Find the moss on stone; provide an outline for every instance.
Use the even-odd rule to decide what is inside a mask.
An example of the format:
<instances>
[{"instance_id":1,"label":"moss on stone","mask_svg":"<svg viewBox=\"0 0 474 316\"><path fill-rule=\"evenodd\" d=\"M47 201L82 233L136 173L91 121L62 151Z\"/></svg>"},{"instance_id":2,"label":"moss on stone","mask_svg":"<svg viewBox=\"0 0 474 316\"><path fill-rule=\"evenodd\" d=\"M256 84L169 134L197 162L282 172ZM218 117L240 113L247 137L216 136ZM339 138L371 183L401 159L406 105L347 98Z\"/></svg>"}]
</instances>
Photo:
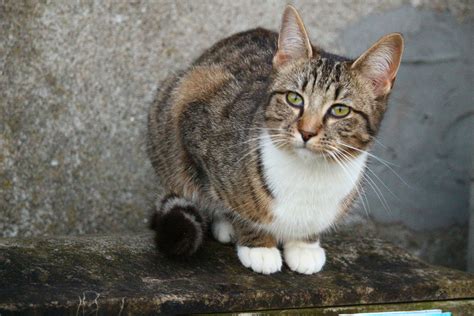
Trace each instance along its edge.
<instances>
[{"instance_id":1,"label":"moss on stone","mask_svg":"<svg viewBox=\"0 0 474 316\"><path fill-rule=\"evenodd\" d=\"M456 300L464 300L474 297L474 276L455 270L431 266L418 260L386 242L368 237L355 237L339 234L328 239L324 243L328 253L328 261L323 272L310 276L296 274L286 268L280 273L268 276L253 273L239 263L232 246L225 246L209 241L197 255L186 260L175 261L164 257L153 249L152 236L148 234L136 235L25 239L0 239L0 313L13 311L43 313L74 313L79 308L91 313L96 310L102 314L125 312L133 314L166 313L214 312L300 308L317 308L367 304L378 304Z\"/></svg>"}]
</instances>

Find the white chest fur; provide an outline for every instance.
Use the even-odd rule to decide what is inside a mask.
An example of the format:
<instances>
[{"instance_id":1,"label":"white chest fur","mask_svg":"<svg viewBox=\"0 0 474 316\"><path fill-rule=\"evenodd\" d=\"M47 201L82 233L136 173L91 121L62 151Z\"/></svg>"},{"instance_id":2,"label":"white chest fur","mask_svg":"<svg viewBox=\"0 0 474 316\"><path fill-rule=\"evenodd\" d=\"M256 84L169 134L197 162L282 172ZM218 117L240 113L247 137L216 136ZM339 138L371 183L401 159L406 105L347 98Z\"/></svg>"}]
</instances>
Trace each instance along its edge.
<instances>
[{"instance_id":1,"label":"white chest fur","mask_svg":"<svg viewBox=\"0 0 474 316\"><path fill-rule=\"evenodd\" d=\"M367 156L366 154L362 154L350 162L346 162L344 167L333 161L327 161L322 157L316 157L308 152L301 155L292 154L275 147L266 137L261 143L262 159L266 181L275 197L272 212L275 220L269 224L262 225L261 228L269 232L281 241L287 241L296 240L320 233L330 227L336 219L341 208L341 203L354 188L364 168Z\"/></svg>"}]
</instances>

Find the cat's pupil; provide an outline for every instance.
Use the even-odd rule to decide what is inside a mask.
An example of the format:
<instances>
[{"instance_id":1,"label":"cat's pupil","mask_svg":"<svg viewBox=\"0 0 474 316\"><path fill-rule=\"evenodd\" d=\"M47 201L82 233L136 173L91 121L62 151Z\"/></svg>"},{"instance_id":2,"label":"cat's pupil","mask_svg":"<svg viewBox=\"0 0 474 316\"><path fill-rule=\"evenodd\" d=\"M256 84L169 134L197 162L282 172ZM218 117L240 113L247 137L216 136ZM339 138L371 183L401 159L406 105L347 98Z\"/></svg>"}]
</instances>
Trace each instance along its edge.
<instances>
[{"instance_id":1,"label":"cat's pupil","mask_svg":"<svg viewBox=\"0 0 474 316\"><path fill-rule=\"evenodd\" d=\"M346 116L350 113L350 109L348 106L342 105L336 105L331 108L330 113L331 114L336 117L341 118Z\"/></svg>"}]
</instances>

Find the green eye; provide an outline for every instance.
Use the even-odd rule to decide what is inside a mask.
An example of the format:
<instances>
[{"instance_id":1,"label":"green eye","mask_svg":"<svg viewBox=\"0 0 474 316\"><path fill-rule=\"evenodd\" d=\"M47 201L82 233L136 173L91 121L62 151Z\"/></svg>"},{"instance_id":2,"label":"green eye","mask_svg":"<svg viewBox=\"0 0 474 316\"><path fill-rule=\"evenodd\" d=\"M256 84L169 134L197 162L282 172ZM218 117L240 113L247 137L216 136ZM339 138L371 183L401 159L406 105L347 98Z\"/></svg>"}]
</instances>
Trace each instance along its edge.
<instances>
[{"instance_id":1,"label":"green eye","mask_svg":"<svg viewBox=\"0 0 474 316\"><path fill-rule=\"evenodd\" d=\"M350 107L340 104L336 104L338 105L335 105L330 108L330 114L334 117L338 118L342 118L348 115L351 111Z\"/></svg>"},{"instance_id":2,"label":"green eye","mask_svg":"<svg viewBox=\"0 0 474 316\"><path fill-rule=\"evenodd\" d=\"M286 95L286 100L289 104L290 105L296 107L303 107L304 103L302 96L295 92L288 92Z\"/></svg>"}]
</instances>

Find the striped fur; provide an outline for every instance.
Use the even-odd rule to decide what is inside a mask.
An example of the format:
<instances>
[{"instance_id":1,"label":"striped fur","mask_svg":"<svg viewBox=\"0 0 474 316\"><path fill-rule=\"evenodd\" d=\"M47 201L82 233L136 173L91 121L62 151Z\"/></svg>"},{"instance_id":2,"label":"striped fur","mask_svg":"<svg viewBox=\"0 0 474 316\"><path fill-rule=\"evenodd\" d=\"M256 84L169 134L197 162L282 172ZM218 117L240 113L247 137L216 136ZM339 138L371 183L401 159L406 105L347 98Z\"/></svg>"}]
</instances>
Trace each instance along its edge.
<instances>
[{"instance_id":1,"label":"striped fur","mask_svg":"<svg viewBox=\"0 0 474 316\"><path fill-rule=\"evenodd\" d=\"M400 35L394 34L384 37L355 61L327 53L310 43L302 21L295 9L289 5L285 11L280 34L260 28L237 34L220 41L205 52L187 69L171 77L162 84L150 109L148 125L148 155L165 189L172 195L158 204L154 222L159 248L173 255L194 253L203 239L205 222L214 218L216 223L212 230L216 238L224 242L234 241L238 247L238 255L244 265L258 272L271 273L281 270L281 258L277 246L282 244L291 269L303 273L313 273L320 270L324 250L319 246L318 235L329 227L349 209L357 194L365 166L365 155L360 154L369 148L379 128L400 60L403 43ZM352 109L345 118L336 118L330 114L334 104L344 104ZM298 93L304 102L299 108L287 103L288 92ZM167 238L160 230L166 221L175 223L178 227L165 229L174 232L173 238ZM181 229L190 229L185 238L179 239ZM315 261L302 263L299 269L294 262Z\"/></svg>"}]
</instances>

